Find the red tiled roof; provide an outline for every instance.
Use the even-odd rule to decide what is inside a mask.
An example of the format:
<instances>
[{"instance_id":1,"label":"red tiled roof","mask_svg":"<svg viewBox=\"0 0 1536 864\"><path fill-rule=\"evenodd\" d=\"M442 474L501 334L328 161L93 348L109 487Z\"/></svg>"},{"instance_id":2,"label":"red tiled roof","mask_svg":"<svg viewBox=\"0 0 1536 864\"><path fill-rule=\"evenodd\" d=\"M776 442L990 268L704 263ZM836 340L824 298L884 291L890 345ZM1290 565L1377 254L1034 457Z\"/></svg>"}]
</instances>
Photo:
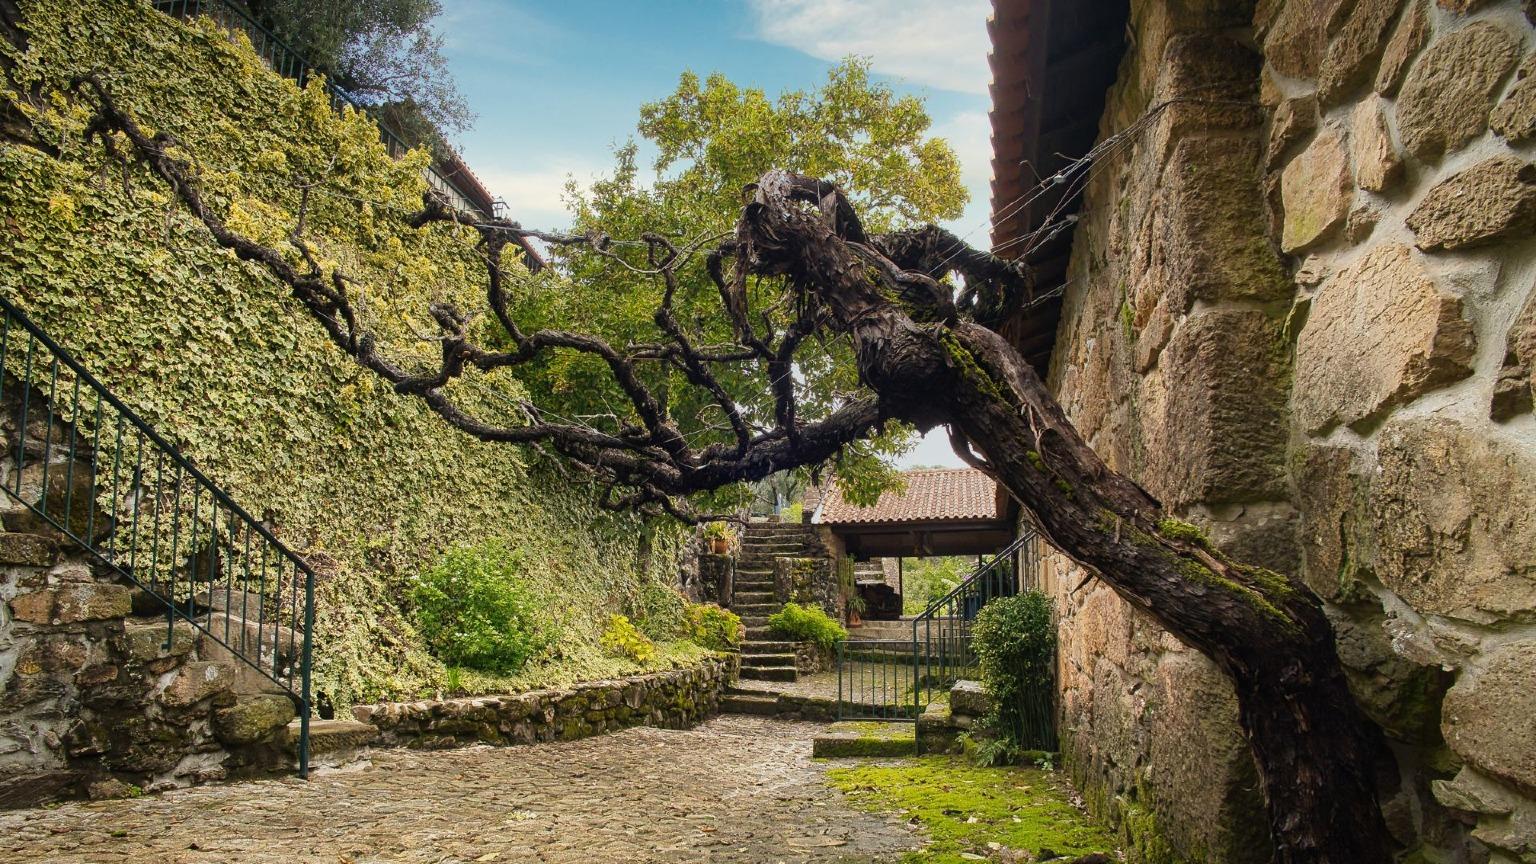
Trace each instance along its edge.
<instances>
[{"instance_id":1,"label":"red tiled roof","mask_svg":"<svg viewBox=\"0 0 1536 864\"><path fill-rule=\"evenodd\" d=\"M998 489L993 480L978 470L968 469L927 469L904 472L906 487L904 492L886 491L873 507L859 507L847 502L835 483L827 490L814 521L823 524L852 524L876 522L909 522L991 520L1000 519Z\"/></svg>"}]
</instances>

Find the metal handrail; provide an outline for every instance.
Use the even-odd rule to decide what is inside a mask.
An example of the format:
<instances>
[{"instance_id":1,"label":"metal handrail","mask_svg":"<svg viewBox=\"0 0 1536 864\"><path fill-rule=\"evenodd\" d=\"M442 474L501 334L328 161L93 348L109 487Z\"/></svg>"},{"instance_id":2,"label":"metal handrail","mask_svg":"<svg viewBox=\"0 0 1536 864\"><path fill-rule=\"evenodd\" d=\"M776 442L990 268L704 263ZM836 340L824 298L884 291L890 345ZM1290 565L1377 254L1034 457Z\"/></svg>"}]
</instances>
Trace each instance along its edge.
<instances>
[{"instance_id":1,"label":"metal handrail","mask_svg":"<svg viewBox=\"0 0 1536 864\"><path fill-rule=\"evenodd\" d=\"M226 28L237 26L251 36L260 36L261 46L252 38L253 47L271 66L273 70L302 84L317 68L300 52L255 19L242 5L231 0L155 0L154 8L173 17L185 18L200 15L207 15ZM335 84L328 75L324 84L335 108L338 101L368 115L375 123L390 155L396 158L411 149L400 135L390 128L375 111ZM469 196L433 165L427 167L429 186L449 196L456 209L472 211L484 217L494 217L497 213L483 213ZM238 20L233 24L219 17L218 12L235 15ZM217 5L217 10L208 9L208 5Z\"/></svg>"},{"instance_id":2,"label":"metal handrail","mask_svg":"<svg viewBox=\"0 0 1536 864\"><path fill-rule=\"evenodd\" d=\"M11 461L13 483L0 484L6 493L107 567L165 605L168 649L179 617L288 693L299 704L299 776L308 777L315 576L312 569L110 390L11 301L0 296L0 399L6 395L11 365L19 366L17 441L0 459ZM33 462L28 462L28 432L34 403L40 415L46 406L41 451ZM181 555L182 521L189 515L181 500L190 479L189 551ZM110 429L107 445L112 451L110 494L102 474L103 432ZM51 501L50 470L65 470L61 501ZM219 587L224 591L223 637L216 633L213 621ZM10 352L13 327L26 337L25 357L19 360ZM241 617L238 645L231 636L234 595L239 590ZM257 585L254 658L249 643L252 584ZM36 502L23 489L28 468L40 475ZM76 495L76 468L91 471L82 502ZM159 532L169 497L169 550L165 549ZM204 550L196 547L206 523L206 572L202 572ZM151 534L149 549L140 549L141 527ZM146 443L154 463L153 481L145 464ZM133 463L124 484L124 456L131 451ZM264 658L271 624L271 664ZM282 640L286 638L289 662L283 667ZM259 576L252 544L260 557ZM104 497L111 512L99 509Z\"/></svg>"},{"instance_id":3,"label":"metal handrail","mask_svg":"<svg viewBox=\"0 0 1536 864\"><path fill-rule=\"evenodd\" d=\"M914 620L920 620L933 617L940 610L958 597L974 588L980 579L995 569L1000 563L1004 563L1035 538L1037 532L1031 527L1026 527L1014 541L987 561L982 563L955 587L940 598L931 602Z\"/></svg>"},{"instance_id":4,"label":"metal handrail","mask_svg":"<svg viewBox=\"0 0 1536 864\"><path fill-rule=\"evenodd\" d=\"M942 597L929 604L912 622L911 654L914 709L919 712L940 691L975 670L977 660L971 648L971 622L989 600L1017 592L1021 586L1013 578L1012 571L1002 572L1004 566L1013 563L1018 553L1035 540L1037 535L1034 527L1024 527L1014 541L975 570Z\"/></svg>"}]
</instances>

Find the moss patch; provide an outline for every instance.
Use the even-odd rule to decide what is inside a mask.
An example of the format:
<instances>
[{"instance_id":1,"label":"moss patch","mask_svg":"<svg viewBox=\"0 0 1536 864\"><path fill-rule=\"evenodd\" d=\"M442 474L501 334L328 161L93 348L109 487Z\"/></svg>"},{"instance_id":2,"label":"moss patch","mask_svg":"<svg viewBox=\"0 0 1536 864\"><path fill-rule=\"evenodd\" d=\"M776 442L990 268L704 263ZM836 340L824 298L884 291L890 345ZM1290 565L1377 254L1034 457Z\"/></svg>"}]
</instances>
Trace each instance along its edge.
<instances>
[{"instance_id":1,"label":"moss patch","mask_svg":"<svg viewBox=\"0 0 1536 864\"><path fill-rule=\"evenodd\" d=\"M915 727L908 723L893 723L846 721L833 724L813 740L813 756L821 758L876 757L895 757L916 755Z\"/></svg>"},{"instance_id":2,"label":"moss patch","mask_svg":"<svg viewBox=\"0 0 1536 864\"><path fill-rule=\"evenodd\" d=\"M1069 791L1058 774L1033 768L978 768L959 757L937 756L829 770L829 781L844 792L855 805L874 812L897 813L920 824L931 841L924 849L909 853L901 860L915 864L957 864L971 859L965 855L995 858L1002 849L1023 850L1038 855L1043 848L1066 857L1113 850L1116 844L1108 834L1068 801Z\"/></svg>"}]
</instances>

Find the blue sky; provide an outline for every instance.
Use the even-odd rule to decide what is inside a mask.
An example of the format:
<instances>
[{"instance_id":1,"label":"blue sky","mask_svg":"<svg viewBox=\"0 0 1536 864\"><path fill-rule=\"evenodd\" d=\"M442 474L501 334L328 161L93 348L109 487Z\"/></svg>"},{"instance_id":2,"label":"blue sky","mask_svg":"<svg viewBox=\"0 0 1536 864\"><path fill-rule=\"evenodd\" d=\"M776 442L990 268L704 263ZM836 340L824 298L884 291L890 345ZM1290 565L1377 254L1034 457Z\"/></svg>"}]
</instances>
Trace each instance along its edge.
<instances>
[{"instance_id":1,"label":"blue sky","mask_svg":"<svg viewBox=\"0 0 1536 864\"><path fill-rule=\"evenodd\" d=\"M507 199L515 218L530 226L560 228L568 222L559 194L568 176L585 183L611 169L613 148L633 135L640 104L671 94L682 71L723 72L738 84L768 91L817 88L835 62L852 53L869 58L878 77L899 91L924 97L934 122L934 134L947 138L958 154L971 199L965 214L947 227L977 243L984 243L990 170L985 21L991 3L983 0L542 0L448 0L440 22L450 66L477 119L473 128L457 141L469 163L492 193ZM903 460L909 464L959 464L940 434Z\"/></svg>"}]
</instances>

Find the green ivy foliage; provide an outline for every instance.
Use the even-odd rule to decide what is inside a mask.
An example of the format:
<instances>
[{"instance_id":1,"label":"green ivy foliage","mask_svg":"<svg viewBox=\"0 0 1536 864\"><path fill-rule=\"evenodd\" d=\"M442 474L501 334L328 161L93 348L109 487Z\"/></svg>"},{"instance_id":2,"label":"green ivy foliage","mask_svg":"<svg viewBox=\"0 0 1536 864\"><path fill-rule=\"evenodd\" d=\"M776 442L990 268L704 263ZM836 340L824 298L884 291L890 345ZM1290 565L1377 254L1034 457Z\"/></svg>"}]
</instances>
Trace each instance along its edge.
<instances>
[{"instance_id":1,"label":"green ivy foliage","mask_svg":"<svg viewBox=\"0 0 1536 864\"><path fill-rule=\"evenodd\" d=\"M411 591L417 625L431 651L446 664L490 671L514 672L553 642L553 626L539 597L535 596L521 577L527 563L525 553L498 539L450 550L441 561L418 576Z\"/></svg>"},{"instance_id":2,"label":"green ivy foliage","mask_svg":"<svg viewBox=\"0 0 1536 864\"><path fill-rule=\"evenodd\" d=\"M314 321L260 272L220 249L142 166L121 163L85 135L92 113L70 86L75 77L93 73L150 131L172 133L201 174L211 202L240 230L279 245L295 227L306 185L305 231L325 265L341 263L369 288L360 305L396 360L409 367L432 356L427 304L444 299L472 309L483 300L480 263L470 230L439 226L415 230L390 217L420 207L427 156L420 152L392 161L366 117L335 113L318 84L303 89L267 69L244 41L205 22L181 23L133 0L58 3L22 0L27 46L22 54L5 47L15 80L4 97L24 110L59 157L7 143L0 150L0 288L255 515L269 517L286 543L313 560L326 560L318 587L316 687L338 704L414 695L440 687L446 673L405 610L411 579L456 543L495 538L522 552L522 578L552 609L561 636L548 652L550 668L605 670L598 641L610 609L657 609L668 629L680 626L681 604L670 591L680 532L597 510L579 488L531 469L517 448L480 443L451 429L413 400L400 397L328 344ZM509 400L523 395L514 382L456 384L455 398L493 419L509 418Z\"/></svg>"},{"instance_id":3,"label":"green ivy foliage","mask_svg":"<svg viewBox=\"0 0 1536 864\"><path fill-rule=\"evenodd\" d=\"M769 617L767 624L772 631L790 641L803 642L813 642L826 651L831 651L848 637L846 629L819 607L805 606L790 601L783 608Z\"/></svg>"}]
</instances>

